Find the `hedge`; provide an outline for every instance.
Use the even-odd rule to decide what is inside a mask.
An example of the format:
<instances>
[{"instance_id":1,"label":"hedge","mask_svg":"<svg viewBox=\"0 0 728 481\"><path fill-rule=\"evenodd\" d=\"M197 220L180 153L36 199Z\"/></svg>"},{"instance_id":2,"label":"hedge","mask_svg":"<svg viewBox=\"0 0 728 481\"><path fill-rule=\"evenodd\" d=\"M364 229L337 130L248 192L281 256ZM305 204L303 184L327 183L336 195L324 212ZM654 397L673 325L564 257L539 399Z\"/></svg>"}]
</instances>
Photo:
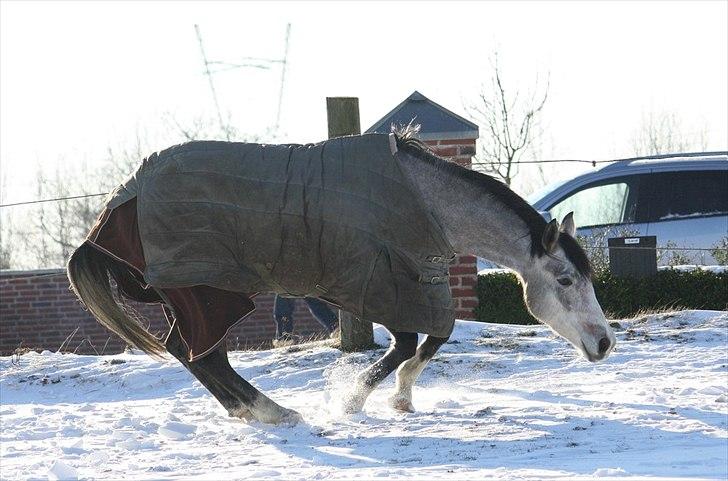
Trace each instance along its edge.
<instances>
[{"instance_id":1,"label":"hedge","mask_svg":"<svg viewBox=\"0 0 728 481\"><path fill-rule=\"evenodd\" d=\"M728 310L728 272L716 273L704 270L682 271L667 269L658 271L656 276L641 279L619 278L611 275L608 271L598 274L593 281L597 298L608 318L623 318L632 316L642 311L661 310L678 308L693 309ZM475 310L477 319L486 322L513 324L537 324L536 320L527 312L523 299L522 288L514 273L505 272L478 276L477 292L480 303Z\"/></svg>"}]
</instances>

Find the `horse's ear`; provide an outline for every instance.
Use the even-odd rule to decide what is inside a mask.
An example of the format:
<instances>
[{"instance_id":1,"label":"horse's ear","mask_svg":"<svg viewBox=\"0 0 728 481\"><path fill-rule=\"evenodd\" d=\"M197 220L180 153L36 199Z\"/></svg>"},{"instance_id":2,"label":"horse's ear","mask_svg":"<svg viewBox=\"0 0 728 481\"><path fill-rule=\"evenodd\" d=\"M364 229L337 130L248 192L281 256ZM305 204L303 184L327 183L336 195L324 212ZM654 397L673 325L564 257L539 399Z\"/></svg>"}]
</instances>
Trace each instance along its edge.
<instances>
[{"instance_id":1,"label":"horse's ear","mask_svg":"<svg viewBox=\"0 0 728 481\"><path fill-rule=\"evenodd\" d=\"M559 227L558 223L556 219L552 219L547 225L544 230L542 238L542 244L544 248L547 253L553 253L557 247L559 234Z\"/></svg>"},{"instance_id":2,"label":"horse's ear","mask_svg":"<svg viewBox=\"0 0 728 481\"><path fill-rule=\"evenodd\" d=\"M560 232L565 233L571 236L571 237L575 237L576 231L575 223L573 217L573 211L567 214L562 221L560 227Z\"/></svg>"}]
</instances>

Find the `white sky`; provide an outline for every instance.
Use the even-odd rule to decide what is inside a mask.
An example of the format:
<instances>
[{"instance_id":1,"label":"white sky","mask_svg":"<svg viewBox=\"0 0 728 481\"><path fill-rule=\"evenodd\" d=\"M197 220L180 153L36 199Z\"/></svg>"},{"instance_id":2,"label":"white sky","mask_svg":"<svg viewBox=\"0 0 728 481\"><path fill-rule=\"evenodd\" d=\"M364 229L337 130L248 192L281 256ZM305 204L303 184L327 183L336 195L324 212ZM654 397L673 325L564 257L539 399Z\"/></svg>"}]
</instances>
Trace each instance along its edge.
<instances>
[{"instance_id":1,"label":"white sky","mask_svg":"<svg viewBox=\"0 0 728 481\"><path fill-rule=\"evenodd\" d=\"M528 90L536 78L550 76L550 94L543 120L545 132L542 155L547 158L609 158L632 155L631 139L644 113L667 111L679 115L686 133L693 135L707 125L710 150L728 149L728 2L495 2L325 3L67 2L37 3L3 1L0 8L0 167L6 189L2 198L7 203L35 198L28 187L38 165L48 168L82 161L91 166L104 160L107 147L131 144L138 131L154 149L167 147L170 136L161 119L171 114L182 121L214 114L207 78L202 73L202 63L193 25L199 23L209 59L234 62L243 57L281 58L287 21L292 25L281 125L277 138L281 143L317 141L326 138L325 96L358 96L364 130L415 90L461 115L490 76L489 56L497 47L503 72L510 88ZM214 76L221 105L242 133L263 134L275 122L280 70L239 69ZM557 172L561 177L585 168L565 164Z\"/></svg>"}]
</instances>

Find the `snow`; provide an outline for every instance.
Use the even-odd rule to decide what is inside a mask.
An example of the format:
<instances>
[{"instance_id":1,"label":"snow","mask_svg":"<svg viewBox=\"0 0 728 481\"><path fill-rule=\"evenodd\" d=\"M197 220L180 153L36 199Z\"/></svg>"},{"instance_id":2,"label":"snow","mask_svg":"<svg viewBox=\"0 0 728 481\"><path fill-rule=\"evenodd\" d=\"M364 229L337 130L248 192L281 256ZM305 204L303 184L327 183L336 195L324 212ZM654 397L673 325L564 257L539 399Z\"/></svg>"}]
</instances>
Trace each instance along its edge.
<instances>
[{"instance_id":1,"label":"snow","mask_svg":"<svg viewBox=\"0 0 728 481\"><path fill-rule=\"evenodd\" d=\"M688 264L683 265L667 266L662 266L658 267L658 270L676 270L682 272L688 272L697 270L701 270L711 272L715 274L723 273L728 271L728 266L718 265L712 265L708 266L700 265Z\"/></svg>"},{"instance_id":2,"label":"snow","mask_svg":"<svg viewBox=\"0 0 728 481\"><path fill-rule=\"evenodd\" d=\"M170 480L175 479L487 479L725 479L728 474L728 313L713 311L682 311L619 321L618 346L608 361L591 365L545 327L498 325L459 321L452 339L427 368L414 391L415 414L394 413L385 403L394 385L390 378L371 396L362 414L343 415L339 401L356 373L382 354L385 349L346 355L322 345L231 353L231 363L238 372L283 405L301 411L306 421L294 427L276 427L229 418L223 408L174 360L158 362L136 352L110 356L82 356L47 352L0 358L0 478L9 480L88 479ZM387 342L386 330L376 328L376 341Z\"/></svg>"},{"instance_id":3,"label":"snow","mask_svg":"<svg viewBox=\"0 0 728 481\"><path fill-rule=\"evenodd\" d=\"M515 271L512 270L507 268L485 268L478 271L478 275L496 275L501 274L514 273L515 275Z\"/></svg>"},{"instance_id":4,"label":"snow","mask_svg":"<svg viewBox=\"0 0 728 481\"><path fill-rule=\"evenodd\" d=\"M710 212L696 212L684 214L673 214L673 213L665 215L659 218L659 220L675 220L691 218L698 217L712 216L724 214L724 212L718 211L712 211Z\"/></svg>"}]
</instances>

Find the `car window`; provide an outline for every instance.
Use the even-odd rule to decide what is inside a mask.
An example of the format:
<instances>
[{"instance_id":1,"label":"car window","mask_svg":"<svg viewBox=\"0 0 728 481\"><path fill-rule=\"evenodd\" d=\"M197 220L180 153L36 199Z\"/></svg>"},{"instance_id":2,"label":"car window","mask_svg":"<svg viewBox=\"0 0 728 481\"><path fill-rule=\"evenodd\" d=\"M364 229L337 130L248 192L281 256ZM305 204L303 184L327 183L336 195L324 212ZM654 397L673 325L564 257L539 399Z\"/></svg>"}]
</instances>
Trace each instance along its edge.
<instances>
[{"instance_id":1,"label":"car window","mask_svg":"<svg viewBox=\"0 0 728 481\"><path fill-rule=\"evenodd\" d=\"M634 196L630 196L630 186L627 181L600 184L585 188L561 200L549 209L552 218L560 220L567 214L573 211L576 225L580 227L589 227L601 225L624 223L630 216L632 209L628 209L628 200Z\"/></svg>"},{"instance_id":2,"label":"car window","mask_svg":"<svg viewBox=\"0 0 728 481\"><path fill-rule=\"evenodd\" d=\"M648 203L648 221L662 221L722 214L728 213L728 171L684 171L678 172L654 173L649 176L644 189L645 196Z\"/></svg>"}]
</instances>

